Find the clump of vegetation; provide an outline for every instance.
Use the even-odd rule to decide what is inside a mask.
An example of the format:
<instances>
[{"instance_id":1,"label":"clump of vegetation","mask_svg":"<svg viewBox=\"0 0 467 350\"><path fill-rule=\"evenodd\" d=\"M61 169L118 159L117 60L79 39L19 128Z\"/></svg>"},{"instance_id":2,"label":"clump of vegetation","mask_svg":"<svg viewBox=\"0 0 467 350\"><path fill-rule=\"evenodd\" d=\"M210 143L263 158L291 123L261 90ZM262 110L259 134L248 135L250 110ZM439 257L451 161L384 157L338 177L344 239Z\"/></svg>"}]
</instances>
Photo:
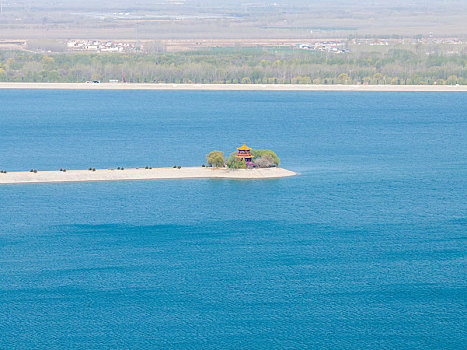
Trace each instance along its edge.
<instances>
[{"instance_id":1,"label":"clump of vegetation","mask_svg":"<svg viewBox=\"0 0 467 350\"><path fill-rule=\"evenodd\" d=\"M262 155L264 156L254 159L254 164L256 167L263 168L267 168L275 166L274 161L274 159L269 155Z\"/></svg>"},{"instance_id":2,"label":"clump of vegetation","mask_svg":"<svg viewBox=\"0 0 467 350\"><path fill-rule=\"evenodd\" d=\"M245 160L237 157L237 152L235 152L231 154L227 160L226 165L227 163L228 168L233 169L245 169L247 168L247 164Z\"/></svg>"},{"instance_id":3,"label":"clump of vegetation","mask_svg":"<svg viewBox=\"0 0 467 350\"><path fill-rule=\"evenodd\" d=\"M251 162L248 162L243 159L237 157L237 152L233 152L229 157L226 162L228 168L233 169L259 168L264 168L275 167L279 166L280 160L276 153L270 150L252 150L251 155L252 153L253 158Z\"/></svg>"},{"instance_id":4,"label":"clump of vegetation","mask_svg":"<svg viewBox=\"0 0 467 350\"><path fill-rule=\"evenodd\" d=\"M176 167L179 169L181 169L181 166Z\"/></svg>"},{"instance_id":5,"label":"clump of vegetation","mask_svg":"<svg viewBox=\"0 0 467 350\"><path fill-rule=\"evenodd\" d=\"M211 151L206 157L208 166L213 167L211 166L215 166L217 168L223 167L224 165L224 153L220 151Z\"/></svg>"},{"instance_id":6,"label":"clump of vegetation","mask_svg":"<svg viewBox=\"0 0 467 350\"><path fill-rule=\"evenodd\" d=\"M264 167L279 166L280 162L280 160L276 153L270 150L252 150L253 161L255 165L262 168Z\"/></svg>"}]
</instances>

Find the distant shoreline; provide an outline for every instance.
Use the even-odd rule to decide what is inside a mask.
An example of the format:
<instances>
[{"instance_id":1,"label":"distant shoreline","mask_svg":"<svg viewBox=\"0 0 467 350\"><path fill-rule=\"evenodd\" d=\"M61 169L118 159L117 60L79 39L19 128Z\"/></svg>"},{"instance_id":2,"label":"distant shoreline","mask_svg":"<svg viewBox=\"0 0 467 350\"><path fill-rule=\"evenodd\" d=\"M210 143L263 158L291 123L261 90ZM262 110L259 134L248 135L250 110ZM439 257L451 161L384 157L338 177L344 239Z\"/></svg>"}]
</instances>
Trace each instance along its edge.
<instances>
[{"instance_id":1,"label":"distant shoreline","mask_svg":"<svg viewBox=\"0 0 467 350\"><path fill-rule=\"evenodd\" d=\"M455 86L449 85L316 85L282 84L168 84L150 83L146 84L132 83L29 83L1 82L0 89L41 89L86 90L195 90L230 91L348 91L401 92L467 92L467 85L459 85Z\"/></svg>"},{"instance_id":2,"label":"distant shoreline","mask_svg":"<svg viewBox=\"0 0 467 350\"><path fill-rule=\"evenodd\" d=\"M295 172L280 168L244 169L211 168L203 167L183 167L179 169L174 168L134 169L98 169L93 171L87 170L50 171L26 172L9 172L5 174L0 173L0 185L13 184L40 183L88 182L101 181L120 181L143 180L172 179L215 178L238 179L267 179L287 177L297 175Z\"/></svg>"}]
</instances>

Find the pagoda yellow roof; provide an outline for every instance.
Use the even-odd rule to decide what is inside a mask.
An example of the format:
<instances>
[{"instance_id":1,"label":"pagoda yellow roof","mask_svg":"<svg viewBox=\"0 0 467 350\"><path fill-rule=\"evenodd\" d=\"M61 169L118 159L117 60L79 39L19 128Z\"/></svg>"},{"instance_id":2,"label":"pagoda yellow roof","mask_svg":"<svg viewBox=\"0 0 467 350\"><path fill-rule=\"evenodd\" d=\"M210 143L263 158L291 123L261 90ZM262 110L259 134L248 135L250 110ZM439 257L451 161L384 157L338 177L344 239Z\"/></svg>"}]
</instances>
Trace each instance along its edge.
<instances>
[{"instance_id":1,"label":"pagoda yellow roof","mask_svg":"<svg viewBox=\"0 0 467 350\"><path fill-rule=\"evenodd\" d=\"M249 147L244 143L244 145L238 148L237 149L237 150L242 151L250 151L253 149Z\"/></svg>"}]
</instances>

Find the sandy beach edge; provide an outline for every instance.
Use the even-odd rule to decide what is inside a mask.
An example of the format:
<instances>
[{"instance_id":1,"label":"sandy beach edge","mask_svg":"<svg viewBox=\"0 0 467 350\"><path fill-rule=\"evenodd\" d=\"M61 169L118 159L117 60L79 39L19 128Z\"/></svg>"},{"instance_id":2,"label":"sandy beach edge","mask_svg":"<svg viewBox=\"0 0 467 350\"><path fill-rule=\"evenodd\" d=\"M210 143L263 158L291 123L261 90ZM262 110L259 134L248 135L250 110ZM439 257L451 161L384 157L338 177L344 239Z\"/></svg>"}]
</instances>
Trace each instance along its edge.
<instances>
[{"instance_id":1,"label":"sandy beach edge","mask_svg":"<svg viewBox=\"0 0 467 350\"><path fill-rule=\"evenodd\" d=\"M11 172L0 174L0 185L13 184L40 183L81 182L106 181L123 181L146 180L169 179L192 179L196 178L233 179L267 179L287 177L298 175L295 172L281 168L249 169L238 169L191 167L185 167L181 168L127 169L122 170L112 169L99 169L95 171L83 170L53 171L23 172Z\"/></svg>"},{"instance_id":2,"label":"sandy beach edge","mask_svg":"<svg viewBox=\"0 0 467 350\"><path fill-rule=\"evenodd\" d=\"M467 85L310 85L288 84L168 84L156 83L150 84L128 83L31 83L1 82L0 89L46 89L69 90L195 90L232 91L362 91L387 92L467 92Z\"/></svg>"}]
</instances>

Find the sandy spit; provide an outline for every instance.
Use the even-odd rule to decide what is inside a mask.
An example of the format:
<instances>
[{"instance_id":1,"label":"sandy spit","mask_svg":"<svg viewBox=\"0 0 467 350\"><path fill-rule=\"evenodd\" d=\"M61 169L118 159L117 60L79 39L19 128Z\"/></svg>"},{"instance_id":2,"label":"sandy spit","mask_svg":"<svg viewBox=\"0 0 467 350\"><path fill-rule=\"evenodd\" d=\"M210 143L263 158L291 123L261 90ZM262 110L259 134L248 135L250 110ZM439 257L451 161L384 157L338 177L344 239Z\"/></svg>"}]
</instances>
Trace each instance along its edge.
<instances>
[{"instance_id":1,"label":"sandy spit","mask_svg":"<svg viewBox=\"0 0 467 350\"><path fill-rule=\"evenodd\" d=\"M99 169L95 171L84 170L50 171L38 171L37 173L27 172L16 172L0 173L0 184L48 183L69 182L108 181L143 180L170 179L207 178L249 179L263 179L287 177L297 175L295 172L280 168L252 169L223 169L196 167L184 167L180 169L176 168L133 169L118 170L116 169Z\"/></svg>"},{"instance_id":2,"label":"sandy spit","mask_svg":"<svg viewBox=\"0 0 467 350\"><path fill-rule=\"evenodd\" d=\"M411 91L434 92L467 92L467 85L454 86L448 85L307 85L285 84L200 84L153 84L119 83L0 83L0 89L58 89L81 90L222 90L245 91L389 91Z\"/></svg>"}]
</instances>

